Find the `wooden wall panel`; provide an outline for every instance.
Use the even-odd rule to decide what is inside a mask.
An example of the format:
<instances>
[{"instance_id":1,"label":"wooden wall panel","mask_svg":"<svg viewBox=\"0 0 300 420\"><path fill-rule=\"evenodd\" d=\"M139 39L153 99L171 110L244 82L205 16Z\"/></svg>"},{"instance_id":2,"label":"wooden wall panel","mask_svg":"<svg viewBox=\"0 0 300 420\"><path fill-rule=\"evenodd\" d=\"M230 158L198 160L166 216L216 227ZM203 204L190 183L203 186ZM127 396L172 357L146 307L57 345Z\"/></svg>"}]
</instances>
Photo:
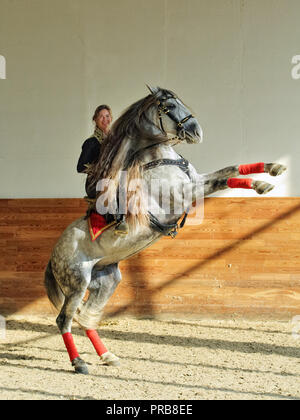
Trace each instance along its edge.
<instances>
[{"instance_id":1,"label":"wooden wall panel","mask_svg":"<svg viewBox=\"0 0 300 420\"><path fill-rule=\"evenodd\" d=\"M152 247L120 264L123 280L105 309L109 316L127 314L142 316L167 315L190 317L243 317L287 319L300 314L300 198L258 198L210 198L205 200L204 221L199 225L188 224L179 233L176 239L164 238ZM85 202L80 199L6 199L0 201L0 314L17 313L46 314L54 312L45 295L43 284L43 272L54 244L66 226L85 212Z\"/></svg>"}]
</instances>

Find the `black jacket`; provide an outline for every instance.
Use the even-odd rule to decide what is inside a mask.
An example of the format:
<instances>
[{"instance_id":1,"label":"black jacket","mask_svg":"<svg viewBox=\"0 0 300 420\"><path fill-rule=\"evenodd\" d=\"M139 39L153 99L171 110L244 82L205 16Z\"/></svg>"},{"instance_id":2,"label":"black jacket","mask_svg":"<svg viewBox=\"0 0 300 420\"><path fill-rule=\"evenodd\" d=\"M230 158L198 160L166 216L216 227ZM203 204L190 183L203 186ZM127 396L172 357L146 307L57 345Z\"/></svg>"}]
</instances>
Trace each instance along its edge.
<instances>
[{"instance_id":1,"label":"black jacket","mask_svg":"<svg viewBox=\"0 0 300 420\"><path fill-rule=\"evenodd\" d=\"M98 159L100 151L100 144L96 137L91 137L84 142L82 146L82 151L77 164L77 172L82 173L85 171L86 167L85 165L94 163ZM85 185L85 189L88 197L91 198L96 198L96 186L89 188L89 181L87 176Z\"/></svg>"},{"instance_id":2,"label":"black jacket","mask_svg":"<svg viewBox=\"0 0 300 420\"><path fill-rule=\"evenodd\" d=\"M78 161L77 166L77 172L82 173L86 170L85 164L92 164L98 159L100 150L100 144L96 137L92 137L90 138L89 138L83 143L82 148L81 154Z\"/></svg>"}]
</instances>

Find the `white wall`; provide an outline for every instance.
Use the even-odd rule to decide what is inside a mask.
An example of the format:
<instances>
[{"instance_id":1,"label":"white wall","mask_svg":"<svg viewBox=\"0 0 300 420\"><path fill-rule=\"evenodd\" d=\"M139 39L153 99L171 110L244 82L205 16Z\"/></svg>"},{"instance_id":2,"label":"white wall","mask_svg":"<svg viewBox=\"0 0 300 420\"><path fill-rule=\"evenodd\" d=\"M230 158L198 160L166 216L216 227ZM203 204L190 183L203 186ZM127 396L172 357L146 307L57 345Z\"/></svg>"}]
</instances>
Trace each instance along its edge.
<instances>
[{"instance_id":1,"label":"white wall","mask_svg":"<svg viewBox=\"0 0 300 420\"><path fill-rule=\"evenodd\" d=\"M261 161L281 161L290 165L287 174L275 181L279 184L272 194L282 196L297 196L300 192L299 140L300 134L300 81L292 78L292 57L300 54L299 0L178 0L0 0L0 53L6 60L6 79L0 79L0 197L81 197L84 193L84 176L76 173L76 166L82 143L92 132L91 116L96 106L102 103L111 104L115 116L134 101L146 95L145 82L174 90L192 108L204 130L204 142L197 146L185 145L178 149L196 166L199 172L209 172L231 164ZM256 195L253 191L232 190L225 195Z\"/></svg>"}]
</instances>

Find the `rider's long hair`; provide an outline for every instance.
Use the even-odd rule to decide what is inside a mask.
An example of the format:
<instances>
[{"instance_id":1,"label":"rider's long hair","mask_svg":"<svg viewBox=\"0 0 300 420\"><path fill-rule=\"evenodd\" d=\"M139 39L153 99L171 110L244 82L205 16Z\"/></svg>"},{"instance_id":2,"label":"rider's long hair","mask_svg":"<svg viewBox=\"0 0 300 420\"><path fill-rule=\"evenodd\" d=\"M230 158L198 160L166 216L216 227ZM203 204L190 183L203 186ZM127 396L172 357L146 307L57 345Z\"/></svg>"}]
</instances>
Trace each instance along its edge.
<instances>
[{"instance_id":1,"label":"rider's long hair","mask_svg":"<svg viewBox=\"0 0 300 420\"><path fill-rule=\"evenodd\" d=\"M88 171L89 182L91 186L95 186L101 180L110 180L109 185L105 192L109 202L116 199L116 190L119 184L120 175L121 171L127 171L127 186L132 185L132 181L143 178L141 162L140 157L142 153L135 153L134 148L138 148L138 141L142 139L149 141L148 145L166 141L166 137L163 134L159 135L154 135L152 129L155 124L149 117L149 111L155 106L157 106L157 98L153 95L149 95L144 98L136 102L127 109L115 122L112 127L110 132L101 145L99 157L98 161L91 165ZM135 227L139 225L148 225L149 221L147 208L143 188L138 188L134 191L127 191L127 202L135 202L139 206L139 210L135 215L128 209L126 216L127 222ZM100 191L97 196L98 199L105 191Z\"/></svg>"}]
</instances>

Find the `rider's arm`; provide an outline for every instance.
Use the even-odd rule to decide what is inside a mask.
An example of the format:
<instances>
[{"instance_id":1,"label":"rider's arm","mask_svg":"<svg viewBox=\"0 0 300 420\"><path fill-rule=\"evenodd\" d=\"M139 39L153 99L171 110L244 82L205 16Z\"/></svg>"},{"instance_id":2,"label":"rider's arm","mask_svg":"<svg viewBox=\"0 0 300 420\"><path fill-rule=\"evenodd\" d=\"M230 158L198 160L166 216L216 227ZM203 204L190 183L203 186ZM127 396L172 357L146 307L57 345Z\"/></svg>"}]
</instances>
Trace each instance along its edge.
<instances>
[{"instance_id":1,"label":"rider's arm","mask_svg":"<svg viewBox=\"0 0 300 420\"><path fill-rule=\"evenodd\" d=\"M84 165L93 163L97 160L99 155L100 147L99 141L95 138L90 138L85 141L82 146L82 151L78 161L77 168L77 172L81 173L85 171L86 167L87 166Z\"/></svg>"}]
</instances>

